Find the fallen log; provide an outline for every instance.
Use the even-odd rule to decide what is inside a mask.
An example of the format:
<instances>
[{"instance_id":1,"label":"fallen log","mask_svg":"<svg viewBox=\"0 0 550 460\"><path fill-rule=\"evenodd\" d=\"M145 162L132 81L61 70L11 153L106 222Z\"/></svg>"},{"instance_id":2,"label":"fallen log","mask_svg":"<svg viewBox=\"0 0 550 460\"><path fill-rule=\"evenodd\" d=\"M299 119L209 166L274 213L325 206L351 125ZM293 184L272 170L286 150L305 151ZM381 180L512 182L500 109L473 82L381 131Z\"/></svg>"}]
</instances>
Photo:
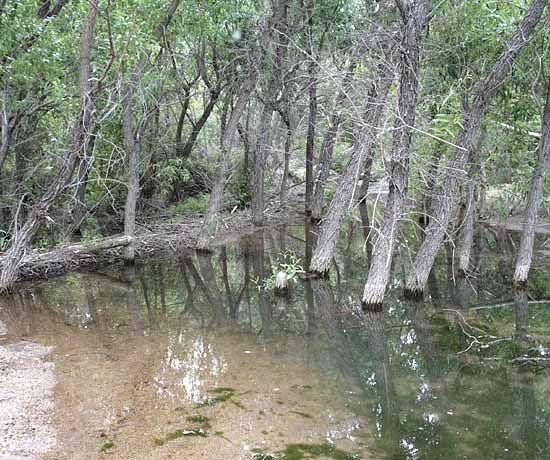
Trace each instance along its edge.
<instances>
[{"instance_id":1,"label":"fallen log","mask_svg":"<svg viewBox=\"0 0 550 460\"><path fill-rule=\"evenodd\" d=\"M129 237L119 235L92 241L70 245L47 251L43 250L29 250L20 261L17 282L49 278L84 269L89 270L122 262L122 249L132 241ZM176 223L155 222L147 227L140 225L140 231L134 238L136 258L144 258L161 255L189 255L194 251L202 223L201 216L179 216L180 222ZM248 209L225 216L221 223L225 230L224 235L218 238L215 245L220 246L237 240L248 234L252 234L260 229L251 224ZM301 215L277 210L272 214L267 215L265 228L296 222ZM5 257L0 254L0 272L4 266Z\"/></svg>"}]
</instances>

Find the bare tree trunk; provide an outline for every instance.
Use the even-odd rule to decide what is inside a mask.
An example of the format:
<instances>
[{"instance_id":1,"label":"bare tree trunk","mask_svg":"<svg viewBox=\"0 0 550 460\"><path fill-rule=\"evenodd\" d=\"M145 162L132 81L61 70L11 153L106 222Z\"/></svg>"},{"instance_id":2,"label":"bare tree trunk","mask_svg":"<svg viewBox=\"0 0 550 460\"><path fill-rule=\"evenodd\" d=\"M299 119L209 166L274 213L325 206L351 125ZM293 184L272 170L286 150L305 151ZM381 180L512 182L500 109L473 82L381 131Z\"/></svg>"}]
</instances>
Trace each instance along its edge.
<instances>
[{"instance_id":1,"label":"bare tree trunk","mask_svg":"<svg viewBox=\"0 0 550 460\"><path fill-rule=\"evenodd\" d=\"M183 156L183 151L184 147L183 140L183 130L189 106L190 100L190 86L186 85L184 88L184 97L181 106L180 114L176 126L175 142L176 152L176 156Z\"/></svg>"},{"instance_id":2,"label":"bare tree trunk","mask_svg":"<svg viewBox=\"0 0 550 460\"><path fill-rule=\"evenodd\" d=\"M62 161L56 178L43 196L32 208L23 227L13 235L10 246L6 254L6 260L0 278L0 291L9 289L18 276L18 269L24 254L54 201L66 188L72 176L76 160L82 152L86 150L90 135L89 131L92 108L90 75L91 71L91 54L93 42L93 31L98 10L98 1L89 0L87 14L83 25L80 49L80 73L79 77L80 105L76 125L75 123L72 145Z\"/></svg>"},{"instance_id":3,"label":"bare tree trunk","mask_svg":"<svg viewBox=\"0 0 550 460\"><path fill-rule=\"evenodd\" d=\"M420 62L424 32L427 24L430 0L419 0L412 6L408 6L403 14L403 20L405 24L401 44L400 73L398 112L395 123L389 174L389 192L384 211L384 216L373 251L372 257L362 299L363 308L369 310L375 310L379 309L383 301L387 284L390 276L394 247L403 211L408 188L408 171L413 128L415 124Z\"/></svg>"},{"instance_id":4,"label":"bare tree trunk","mask_svg":"<svg viewBox=\"0 0 550 460\"><path fill-rule=\"evenodd\" d=\"M286 126L286 134L284 152L284 164L283 173L281 181L280 195L280 206L283 207L286 201L287 187L287 183L289 174L292 139L293 130L291 126L289 117L287 113L284 119Z\"/></svg>"},{"instance_id":5,"label":"bare tree trunk","mask_svg":"<svg viewBox=\"0 0 550 460\"><path fill-rule=\"evenodd\" d=\"M197 121L193 127L191 132L185 144L181 150L181 156L185 158L190 156L195 145L199 135L206 122L210 116L219 98L220 92L219 88L215 87L210 90L210 97L208 102L201 116Z\"/></svg>"},{"instance_id":6,"label":"bare tree trunk","mask_svg":"<svg viewBox=\"0 0 550 460\"><path fill-rule=\"evenodd\" d=\"M273 11L272 0L265 0L263 13L258 27L257 44L248 66L248 71L243 74L243 80L240 85L241 91L226 127L221 147L221 156L219 172L210 195L208 207L197 243L197 250L208 251L212 242L216 237L218 226L219 212L221 208L224 190L229 170L229 161L234 145L234 137L240 119L248 102L252 95L256 86L260 70L263 66L266 46L269 36L268 32Z\"/></svg>"},{"instance_id":7,"label":"bare tree trunk","mask_svg":"<svg viewBox=\"0 0 550 460\"><path fill-rule=\"evenodd\" d=\"M461 238L459 256L459 274L462 276L466 276L468 269L472 245L473 243L475 210L476 206L475 197L475 183L468 183L466 211Z\"/></svg>"},{"instance_id":8,"label":"bare tree trunk","mask_svg":"<svg viewBox=\"0 0 550 460\"><path fill-rule=\"evenodd\" d=\"M439 201L435 213L435 217L426 230L426 237L419 250L406 283L405 295L409 298L421 298L430 272L439 249L444 240L449 224L456 213L459 202L457 198L459 188L465 176L464 166L468 161L476 139L482 119L487 109L490 99L507 78L511 70L514 61L521 48L527 43L532 32L538 23L546 5L546 0L534 0L519 25L516 31L506 44L498 60L482 82L478 86L474 100L465 115L463 126L458 136L453 159L448 166Z\"/></svg>"},{"instance_id":9,"label":"bare tree trunk","mask_svg":"<svg viewBox=\"0 0 550 460\"><path fill-rule=\"evenodd\" d=\"M469 267L471 251L474 238L474 222L478 214L478 209L476 201L476 178L480 169L480 165L482 161L482 149L488 131L485 128L480 135L478 143L473 154L473 159L470 169L470 180L467 185L468 189L467 194L466 214L464 220L460 244L459 257L459 275L466 276Z\"/></svg>"},{"instance_id":10,"label":"bare tree trunk","mask_svg":"<svg viewBox=\"0 0 550 460\"><path fill-rule=\"evenodd\" d=\"M438 176L442 153L442 149L439 145L435 150L430 163L426 180L426 188L420 201L421 201L423 208L423 212L419 217L419 223L425 228L429 223L432 210L432 201L434 189Z\"/></svg>"},{"instance_id":11,"label":"bare tree trunk","mask_svg":"<svg viewBox=\"0 0 550 460\"><path fill-rule=\"evenodd\" d=\"M144 71L149 61L151 51L148 51L137 64L133 70L130 80L127 85L123 102L123 126L124 142L128 160L128 174L127 185L128 189L125 206L124 221L124 235L132 239L131 243L123 249L123 257L126 263L133 263L135 256L135 245L133 241L135 234L136 208L140 192L139 171L141 140L149 118L155 111L150 111L142 117L141 122L134 131L133 124L133 95L139 84ZM159 43L162 39L165 30L179 6L180 0L171 0L165 16L154 32L154 37Z\"/></svg>"},{"instance_id":12,"label":"bare tree trunk","mask_svg":"<svg viewBox=\"0 0 550 460\"><path fill-rule=\"evenodd\" d=\"M328 273L335 247L343 220L349 209L354 203L355 190L359 179L365 166L367 159L372 157L372 150L377 138L379 124L390 87L393 81L393 69L381 61L379 65L376 79L372 83L366 99L366 106L361 125L356 128L354 134L354 141L350 159L343 173L329 208L320 228L318 242L312 257L309 271L322 276Z\"/></svg>"},{"instance_id":13,"label":"bare tree trunk","mask_svg":"<svg viewBox=\"0 0 550 460\"><path fill-rule=\"evenodd\" d=\"M333 150L338 134L339 127L342 120L342 105L347 97L355 62L353 61L346 72L342 84L342 88L336 98L334 108L321 146L319 159L315 174L314 192L312 200L311 211L312 219L318 221L321 219L324 202L324 195L326 182L329 176L332 159Z\"/></svg>"},{"instance_id":14,"label":"bare tree trunk","mask_svg":"<svg viewBox=\"0 0 550 460\"><path fill-rule=\"evenodd\" d=\"M75 204L73 210L72 223L69 231L69 235L76 239L80 239L81 235L81 227L86 217L87 209L85 199L89 173L91 165L91 158L93 158L93 154L97 132L97 128L91 135L88 149L83 154L83 158L80 160L77 173L78 177L77 190L75 196Z\"/></svg>"},{"instance_id":15,"label":"bare tree trunk","mask_svg":"<svg viewBox=\"0 0 550 460\"><path fill-rule=\"evenodd\" d=\"M535 227L538 216L538 210L542 199L544 182L544 177L550 163L550 82L549 80L542 124L542 136L539 143L538 152L537 164L533 173L526 208L524 214L523 228L518 256L513 279L516 285L525 285L527 281L532 259L535 236Z\"/></svg>"},{"instance_id":16,"label":"bare tree trunk","mask_svg":"<svg viewBox=\"0 0 550 460\"><path fill-rule=\"evenodd\" d=\"M308 127L306 141L306 177L305 212L306 216L311 215L312 210L314 186L313 168L314 160L315 135L317 112L317 74L318 70L317 59L314 53L313 37L314 21L314 0L307 0L304 4L305 8L306 24L306 55L309 60L308 79L309 91L309 104Z\"/></svg>"},{"instance_id":17,"label":"bare tree trunk","mask_svg":"<svg viewBox=\"0 0 550 460\"><path fill-rule=\"evenodd\" d=\"M263 224L264 202L264 185L266 154L266 147L270 145L271 133L270 124L275 108L277 94L281 84L281 74L283 61L285 57L288 43L287 32L288 0L277 0L274 4L274 36L275 58L271 67L271 74L267 88L264 104L259 126L254 156L254 166L252 180L252 199L251 206L253 223L258 226Z\"/></svg>"},{"instance_id":18,"label":"bare tree trunk","mask_svg":"<svg viewBox=\"0 0 550 460\"><path fill-rule=\"evenodd\" d=\"M362 177L361 184L359 191L358 204L361 222L361 225L365 241L369 263L372 255L372 245L370 239L370 221L368 213L367 199L373 163L373 156L367 158Z\"/></svg>"}]
</instances>

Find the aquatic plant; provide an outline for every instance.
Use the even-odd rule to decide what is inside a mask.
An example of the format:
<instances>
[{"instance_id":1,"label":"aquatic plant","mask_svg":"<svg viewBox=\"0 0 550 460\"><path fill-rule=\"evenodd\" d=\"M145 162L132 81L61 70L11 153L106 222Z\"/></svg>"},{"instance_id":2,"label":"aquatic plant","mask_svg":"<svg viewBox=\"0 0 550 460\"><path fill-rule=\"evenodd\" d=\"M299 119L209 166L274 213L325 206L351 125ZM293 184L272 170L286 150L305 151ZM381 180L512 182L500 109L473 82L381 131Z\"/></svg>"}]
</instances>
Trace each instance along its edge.
<instances>
[{"instance_id":1,"label":"aquatic plant","mask_svg":"<svg viewBox=\"0 0 550 460\"><path fill-rule=\"evenodd\" d=\"M359 454L351 453L337 448L332 444L328 443L314 444L298 443L296 444L288 444L284 450L270 453L258 448L252 449L253 454L252 457L253 460L297 460L317 458L321 457L339 460L360 460Z\"/></svg>"},{"instance_id":2,"label":"aquatic plant","mask_svg":"<svg viewBox=\"0 0 550 460\"><path fill-rule=\"evenodd\" d=\"M196 429L178 429L174 431L168 433L162 438L157 437L153 439L153 443L158 446L163 446L166 442L178 439L184 437L188 436L192 436L207 437L208 435L201 427Z\"/></svg>"}]
</instances>

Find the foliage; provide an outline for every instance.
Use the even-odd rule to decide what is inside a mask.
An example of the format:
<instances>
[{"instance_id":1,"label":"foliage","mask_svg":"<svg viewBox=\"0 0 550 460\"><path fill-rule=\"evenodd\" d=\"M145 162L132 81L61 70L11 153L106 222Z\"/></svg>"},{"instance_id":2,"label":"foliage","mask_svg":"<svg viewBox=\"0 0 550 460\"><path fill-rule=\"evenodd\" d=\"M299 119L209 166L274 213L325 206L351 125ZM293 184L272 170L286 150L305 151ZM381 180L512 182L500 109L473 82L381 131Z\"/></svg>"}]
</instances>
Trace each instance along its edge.
<instances>
[{"instance_id":1,"label":"foliage","mask_svg":"<svg viewBox=\"0 0 550 460\"><path fill-rule=\"evenodd\" d=\"M271 266L271 273L269 276L262 279L257 278L253 280L258 287L258 289L271 290L275 289L277 277L279 273L284 273L285 276L288 282L296 283L298 280L298 275L305 272L301 264L301 260L292 250L288 250L280 255L280 260Z\"/></svg>"}]
</instances>

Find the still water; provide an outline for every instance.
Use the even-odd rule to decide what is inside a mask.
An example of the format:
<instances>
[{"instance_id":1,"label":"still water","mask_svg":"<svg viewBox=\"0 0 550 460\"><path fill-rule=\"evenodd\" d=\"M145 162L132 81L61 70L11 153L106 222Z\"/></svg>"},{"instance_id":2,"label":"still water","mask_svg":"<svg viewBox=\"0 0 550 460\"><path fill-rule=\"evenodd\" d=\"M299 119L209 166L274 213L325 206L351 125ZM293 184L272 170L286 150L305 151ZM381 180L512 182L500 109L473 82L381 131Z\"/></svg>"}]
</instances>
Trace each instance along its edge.
<instances>
[{"instance_id":1,"label":"still water","mask_svg":"<svg viewBox=\"0 0 550 460\"><path fill-rule=\"evenodd\" d=\"M424 303L415 305L402 300L401 289L411 254L402 246L397 252L392 283L384 312L356 313L368 265L362 234L352 225L344 233L328 280L291 280L288 297L276 297L270 283L273 271L284 269L291 272L306 264L305 229L298 227L265 230L212 253L153 260L133 268L113 267L94 273L73 274L27 287L0 308L0 320L7 325L9 340L29 340L54 349L48 359L54 363L56 376L54 423L59 443L47 459L304 459L550 459L550 302L550 267L539 259L528 294L511 292L511 256L488 255L488 244L479 244L474 263L476 267L468 281L455 276L451 250L437 262Z\"/></svg>"}]
</instances>

